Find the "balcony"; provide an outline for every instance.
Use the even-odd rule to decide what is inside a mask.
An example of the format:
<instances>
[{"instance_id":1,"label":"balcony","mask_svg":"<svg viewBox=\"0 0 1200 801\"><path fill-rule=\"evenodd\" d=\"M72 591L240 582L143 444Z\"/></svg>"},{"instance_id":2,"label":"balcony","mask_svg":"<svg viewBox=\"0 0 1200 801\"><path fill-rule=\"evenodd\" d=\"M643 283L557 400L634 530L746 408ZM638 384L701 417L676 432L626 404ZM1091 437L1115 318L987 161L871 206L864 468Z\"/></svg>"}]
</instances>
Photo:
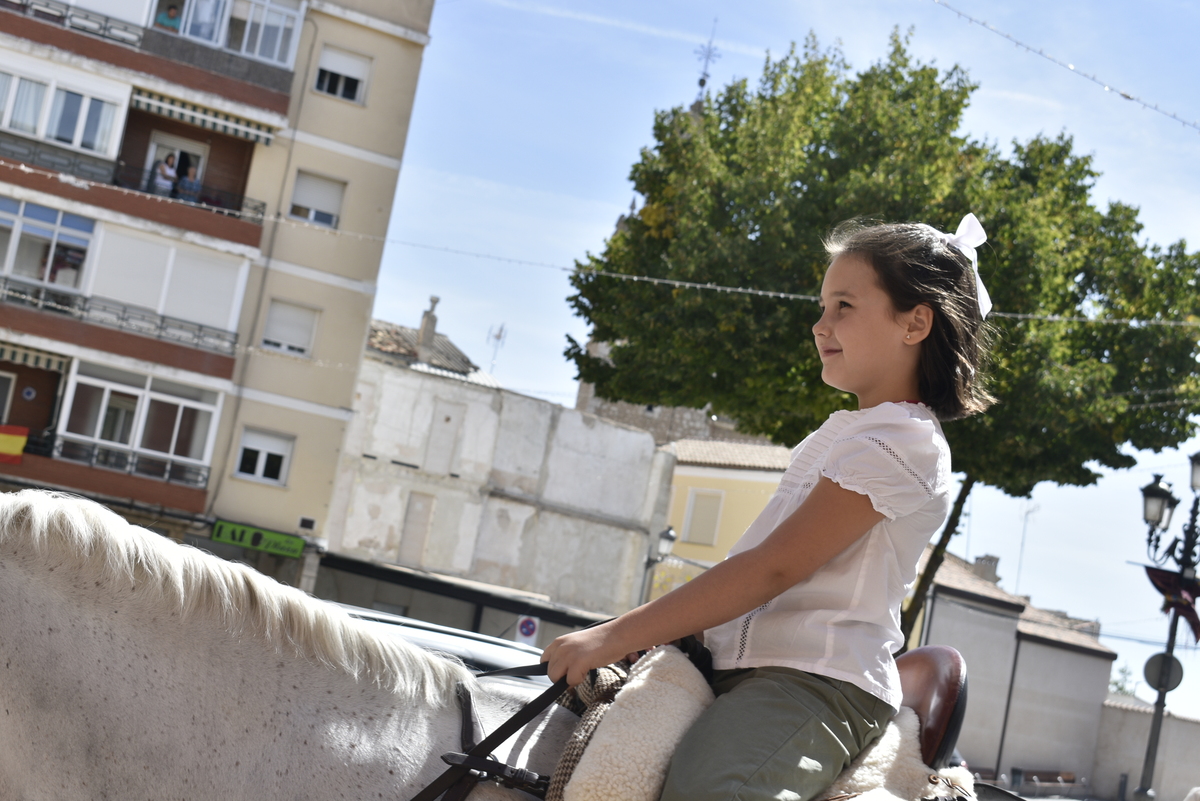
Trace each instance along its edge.
<instances>
[{"instance_id":1,"label":"balcony","mask_svg":"<svg viewBox=\"0 0 1200 801\"><path fill-rule=\"evenodd\" d=\"M48 449L54 458L99 468L201 489L207 486L209 468L204 465L157 455L151 455L112 445L85 441L65 435L51 436L38 438L34 452L27 446L25 453L37 453L44 456Z\"/></svg>"},{"instance_id":2,"label":"balcony","mask_svg":"<svg viewBox=\"0 0 1200 801\"><path fill-rule=\"evenodd\" d=\"M302 12L300 0L207 0L203 4L190 0L153 0L147 27L56 0L0 0L1 8L79 33L88 34L175 62L180 62L246 82L286 95L290 93L294 58ZM94 0L91 4L103 7L103 3Z\"/></svg>"},{"instance_id":3,"label":"balcony","mask_svg":"<svg viewBox=\"0 0 1200 801\"><path fill-rule=\"evenodd\" d=\"M211 185L197 182L192 186L186 186L178 179L173 185L159 189L156 185L156 171L151 169L139 169L130 165L120 164L113 172L113 185L181 201L193 206L227 216L235 217L261 226L266 210L266 203Z\"/></svg>"},{"instance_id":4,"label":"balcony","mask_svg":"<svg viewBox=\"0 0 1200 801\"><path fill-rule=\"evenodd\" d=\"M39 284L30 283L11 277L0 277L0 302L22 306L69 317L82 322L91 323L169 342L231 356L236 352L237 333L169 317L146 310L95 297L85 297L77 293Z\"/></svg>"}]
</instances>

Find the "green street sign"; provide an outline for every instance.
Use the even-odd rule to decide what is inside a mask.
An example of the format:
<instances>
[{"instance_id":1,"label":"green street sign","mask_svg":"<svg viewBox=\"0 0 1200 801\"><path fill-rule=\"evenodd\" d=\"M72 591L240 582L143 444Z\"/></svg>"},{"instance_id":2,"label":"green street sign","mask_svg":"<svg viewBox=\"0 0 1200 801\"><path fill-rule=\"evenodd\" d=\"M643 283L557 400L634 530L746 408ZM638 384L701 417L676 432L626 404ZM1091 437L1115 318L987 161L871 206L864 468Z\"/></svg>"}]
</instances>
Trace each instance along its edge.
<instances>
[{"instance_id":1,"label":"green street sign","mask_svg":"<svg viewBox=\"0 0 1200 801\"><path fill-rule=\"evenodd\" d=\"M302 537L222 520L218 520L214 525L211 537L213 541L225 543L287 557L298 558L302 557L305 541Z\"/></svg>"}]
</instances>

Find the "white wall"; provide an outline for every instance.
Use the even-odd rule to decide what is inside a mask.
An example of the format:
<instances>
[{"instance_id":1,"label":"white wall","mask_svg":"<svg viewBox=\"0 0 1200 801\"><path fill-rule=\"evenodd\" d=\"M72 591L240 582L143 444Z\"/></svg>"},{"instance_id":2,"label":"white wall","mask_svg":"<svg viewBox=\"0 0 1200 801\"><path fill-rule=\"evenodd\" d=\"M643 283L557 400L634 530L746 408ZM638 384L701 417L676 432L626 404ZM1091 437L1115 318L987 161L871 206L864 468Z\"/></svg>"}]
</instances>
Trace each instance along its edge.
<instances>
[{"instance_id":1,"label":"white wall","mask_svg":"<svg viewBox=\"0 0 1200 801\"><path fill-rule=\"evenodd\" d=\"M1151 709L1138 709L1107 703L1103 707L1095 756L1095 765L1091 796L1106 799L1117 799L1121 774L1128 775L1126 798L1131 799L1140 781L1152 717ZM1190 789L1200 785L1200 721L1170 716L1170 694L1167 695L1168 713L1163 721L1152 786L1159 801L1183 801Z\"/></svg>"},{"instance_id":2,"label":"white wall","mask_svg":"<svg viewBox=\"0 0 1200 801\"><path fill-rule=\"evenodd\" d=\"M1112 663L1111 659L1027 640L1022 640L1001 767L1002 772L1011 774L1010 767L1024 768L1026 777L1032 772L1048 769L1073 772L1078 782L1086 777L1090 783L1103 703L1107 693Z\"/></svg>"},{"instance_id":3,"label":"white wall","mask_svg":"<svg viewBox=\"0 0 1200 801\"><path fill-rule=\"evenodd\" d=\"M554 601L615 614L636 604L649 536L664 527L673 458L657 449L650 434L526 396L385 364L370 358L363 361L356 393L355 412L341 457L328 530L330 551L368 560L403 564L550 596ZM425 528L428 495L435 499Z\"/></svg>"},{"instance_id":4,"label":"white wall","mask_svg":"<svg viewBox=\"0 0 1200 801\"><path fill-rule=\"evenodd\" d=\"M958 744L959 751L973 768L995 768L1000 745L1000 739L1016 641L1017 615L1015 611L1006 613L938 593L927 613L929 622L928 643L950 645L963 655L968 671L968 705Z\"/></svg>"}]
</instances>

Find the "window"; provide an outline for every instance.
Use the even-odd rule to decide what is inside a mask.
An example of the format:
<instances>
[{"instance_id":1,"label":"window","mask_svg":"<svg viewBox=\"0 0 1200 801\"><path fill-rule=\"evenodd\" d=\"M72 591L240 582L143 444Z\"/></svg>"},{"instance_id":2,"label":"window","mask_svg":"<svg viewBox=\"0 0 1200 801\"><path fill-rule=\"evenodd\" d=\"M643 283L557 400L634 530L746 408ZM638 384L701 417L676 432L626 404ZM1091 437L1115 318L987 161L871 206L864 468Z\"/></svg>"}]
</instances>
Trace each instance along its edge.
<instances>
[{"instance_id":1,"label":"window","mask_svg":"<svg viewBox=\"0 0 1200 801\"><path fill-rule=\"evenodd\" d=\"M0 372L0 424L6 423L10 409L13 390L17 380L16 374L4 372Z\"/></svg>"},{"instance_id":2,"label":"window","mask_svg":"<svg viewBox=\"0 0 1200 801\"><path fill-rule=\"evenodd\" d=\"M77 147L104 153L108 147L108 138L115 115L115 105L92 98L86 98L81 94L63 89L56 89L52 104L46 138Z\"/></svg>"},{"instance_id":3,"label":"window","mask_svg":"<svg viewBox=\"0 0 1200 801\"><path fill-rule=\"evenodd\" d=\"M45 84L21 78L18 82L12 110L8 122L8 127L20 132L30 134L36 134L45 93L47 88Z\"/></svg>"},{"instance_id":4,"label":"window","mask_svg":"<svg viewBox=\"0 0 1200 801\"><path fill-rule=\"evenodd\" d=\"M296 355L309 355L312 345L318 313L314 310L279 301L272 301L268 313L262 343L265 347Z\"/></svg>"},{"instance_id":5,"label":"window","mask_svg":"<svg viewBox=\"0 0 1200 801\"><path fill-rule=\"evenodd\" d=\"M179 34L215 47L220 46L248 57L290 67L293 61L299 23L301 0L158 0L153 15L153 27L166 33Z\"/></svg>"},{"instance_id":6,"label":"window","mask_svg":"<svg viewBox=\"0 0 1200 801\"><path fill-rule=\"evenodd\" d=\"M250 429L245 429L242 436L241 445L236 474L281 484L285 484L295 439Z\"/></svg>"},{"instance_id":7,"label":"window","mask_svg":"<svg viewBox=\"0 0 1200 801\"><path fill-rule=\"evenodd\" d=\"M721 509L724 492L717 490L690 489L684 525L683 542L712 546L716 544Z\"/></svg>"},{"instance_id":8,"label":"window","mask_svg":"<svg viewBox=\"0 0 1200 801\"><path fill-rule=\"evenodd\" d=\"M363 101L365 85L370 68L370 59L351 54L328 46L322 50L315 90L358 103Z\"/></svg>"},{"instance_id":9,"label":"window","mask_svg":"<svg viewBox=\"0 0 1200 801\"><path fill-rule=\"evenodd\" d=\"M297 172L290 213L293 217L298 217L322 225L337 227L345 187L345 183L315 176L304 172Z\"/></svg>"},{"instance_id":10,"label":"window","mask_svg":"<svg viewBox=\"0 0 1200 801\"><path fill-rule=\"evenodd\" d=\"M9 129L26 135L37 136L72 147L108 154L117 113L117 105L70 89L55 86L52 92L50 84L0 72L0 123ZM44 131L39 130L47 97L52 98Z\"/></svg>"},{"instance_id":11,"label":"window","mask_svg":"<svg viewBox=\"0 0 1200 801\"><path fill-rule=\"evenodd\" d=\"M291 65L298 24L300 0L236 0L232 5L224 47L248 56L274 63Z\"/></svg>"},{"instance_id":12,"label":"window","mask_svg":"<svg viewBox=\"0 0 1200 801\"><path fill-rule=\"evenodd\" d=\"M203 486L207 480L206 464L210 458L211 439L218 410L218 396L215 392L97 364L80 362L68 390L69 403L61 433L61 458L82 461L146 476Z\"/></svg>"},{"instance_id":13,"label":"window","mask_svg":"<svg viewBox=\"0 0 1200 801\"><path fill-rule=\"evenodd\" d=\"M80 287L82 274L95 225L94 220L32 203L23 203L7 198L0 198L0 256L3 266L2 273L28 281L75 289ZM9 245L15 238L17 247L13 248Z\"/></svg>"}]
</instances>

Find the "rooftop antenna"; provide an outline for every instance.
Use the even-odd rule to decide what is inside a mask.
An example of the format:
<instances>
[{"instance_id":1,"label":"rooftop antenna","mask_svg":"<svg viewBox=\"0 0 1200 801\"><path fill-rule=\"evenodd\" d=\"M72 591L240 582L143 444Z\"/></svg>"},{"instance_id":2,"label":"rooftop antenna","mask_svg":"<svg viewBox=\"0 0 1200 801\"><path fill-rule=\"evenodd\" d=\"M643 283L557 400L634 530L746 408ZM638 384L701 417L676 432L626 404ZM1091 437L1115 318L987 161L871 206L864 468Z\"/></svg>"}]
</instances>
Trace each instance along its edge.
<instances>
[{"instance_id":1,"label":"rooftop antenna","mask_svg":"<svg viewBox=\"0 0 1200 801\"><path fill-rule=\"evenodd\" d=\"M721 57L714 42L717 18L715 18L709 41L701 45L694 51L698 59L703 62L702 72L698 82L699 90L697 97L697 102L702 101L704 94L704 90L710 76L709 69L711 64Z\"/></svg>"},{"instance_id":2,"label":"rooftop antenna","mask_svg":"<svg viewBox=\"0 0 1200 801\"><path fill-rule=\"evenodd\" d=\"M503 346L506 340L507 333L505 325L506 324L502 323L498 326L494 326L490 328L487 336L487 342L492 345L493 350L492 357L488 373L493 375L499 351Z\"/></svg>"}]
</instances>

